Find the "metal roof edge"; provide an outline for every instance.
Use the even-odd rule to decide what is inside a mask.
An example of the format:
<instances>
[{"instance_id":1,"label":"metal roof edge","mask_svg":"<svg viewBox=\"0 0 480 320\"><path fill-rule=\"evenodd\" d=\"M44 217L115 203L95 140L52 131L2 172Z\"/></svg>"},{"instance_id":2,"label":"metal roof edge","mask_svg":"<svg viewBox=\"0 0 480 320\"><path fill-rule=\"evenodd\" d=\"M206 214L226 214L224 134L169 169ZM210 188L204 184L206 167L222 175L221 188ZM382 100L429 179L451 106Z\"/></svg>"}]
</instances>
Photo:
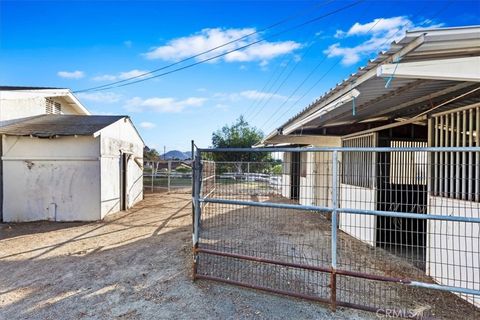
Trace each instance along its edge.
<instances>
[{"instance_id":1,"label":"metal roof edge","mask_svg":"<svg viewBox=\"0 0 480 320\"><path fill-rule=\"evenodd\" d=\"M467 26L443 28L425 29L421 29L406 31L405 35L402 39L392 42L389 49L385 53L380 52L376 57L367 61L366 65L359 67L355 73L351 74L348 78L343 80L323 93L323 94L287 120L273 132L277 132L286 126L300 119L302 115L306 114L323 101L326 101L349 84L355 83L357 79L374 69L409 46L420 37L435 36L435 34L458 30L472 30L473 32L480 31L480 26L475 25L473 26ZM263 140L264 142L268 137Z\"/></svg>"}]
</instances>

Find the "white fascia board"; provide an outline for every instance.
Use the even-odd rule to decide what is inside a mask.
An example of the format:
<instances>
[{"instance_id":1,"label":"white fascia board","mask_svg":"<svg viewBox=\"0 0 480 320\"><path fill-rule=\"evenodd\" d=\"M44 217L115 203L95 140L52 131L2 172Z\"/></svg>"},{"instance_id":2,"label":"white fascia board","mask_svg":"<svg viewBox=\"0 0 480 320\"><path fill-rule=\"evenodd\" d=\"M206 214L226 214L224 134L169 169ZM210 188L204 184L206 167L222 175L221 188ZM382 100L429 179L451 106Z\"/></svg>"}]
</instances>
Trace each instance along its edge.
<instances>
[{"instance_id":1,"label":"white fascia board","mask_svg":"<svg viewBox=\"0 0 480 320\"><path fill-rule=\"evenodd\" d=\"M311 121L339 107L344 104L349 102L360 95L360 93L357 89L353 89L342 96L336 100L325 106L321 109L317 111L287 127L283 131L283 135L286 135L292 132L306 124Z\"/></svg>"},{"instance_id":2,"label":"white fascia board","mask_svg":"<svg viewBox=\"0 0 480 320\"><path fill-rule=\"evenodd\" d=\"M389 77L404 78L419 79L440 80L465 81L480 82L480 56L475 57L471 57L450 59L435 60L414 62L410 62L394 64L386 64L382 65L377 68L377 77Z\"/></svg>"},{"instance_id":3,"label":"white fascia board","mask_svg":"<svg viewBox=\"0 0 480 320\"><path fill-rule=\"evenodd\" d=\"M88 110L70 90L68 90L67 96L71 101L72 99L73 105L71 106L78 110L82 113L86 115L91 115L91 114Z\"/></svg>"},{"instance_id":4,"label":"white fascia board","mask_svg":"<svg viewBox=\"0 0 480 320\"><path fill-rule=\"evenodd\" d=\"M264 138L263 139L262 141L254 145L255 146L257 146L265 144L267 140L268 140L278 135L279 135L279 133L277 129L276 129L273 131Z\"/></svg>"},{"instance_id":5,"label":"white fascia board","mask_svg":"<svg viewBox=\"0 0 480 320\"><path fill-rule=\"evenodd\" d=\"M105 129L121 121L126 122L128 122L132 127L136 133L139 139L142 141L144 147L146 145L145 142L133 123L133 121L128 116L124 116L126 117L121 118L115 122L97 131L93 134L93 137L96 138L100 136Z\"/></svg>"},{"instance_id":6,"label":"white fascia board","mask_svg":"<svg viewBox=\"0 0 480 320\"><path fill-rule=\"evenodd\" d=\"M69 90L67 89L44 89L40 90L22 90L2 91L2 96L5 100L26 99L38 98L53 97L62 97L67 95Z\"/></svg>"}]
</instances>

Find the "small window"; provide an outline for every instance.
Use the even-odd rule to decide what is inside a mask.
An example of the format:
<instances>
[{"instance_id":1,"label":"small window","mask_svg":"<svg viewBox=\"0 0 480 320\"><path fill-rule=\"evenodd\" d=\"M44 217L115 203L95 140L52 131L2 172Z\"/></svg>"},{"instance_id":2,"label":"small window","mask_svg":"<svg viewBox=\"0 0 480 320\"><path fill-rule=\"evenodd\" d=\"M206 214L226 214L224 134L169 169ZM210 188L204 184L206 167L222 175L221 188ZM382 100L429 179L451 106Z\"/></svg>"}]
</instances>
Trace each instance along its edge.
<instances>
[{"instance_id":1,"label":"small window","mask_svg":"<svg viewBox=\"0 0 480 320\"><path fill-rule=\"evenodd\" d=\"M374 182L374 167L375 163L374 159L375 155L373 152L346 151L342 153L342 183L365 188L373 188ZM343 139L342 142L342 147L346 148L359 147L375 147L376 141L376 135L374 133Z\"/></svg>"},{"instance_id":2,"label":"small window","mask_svg":"<svg viewBox=\"0 0 480 320\"><path fill-rule=\"evenodd\" d=\"M47 98L46 101L46 114L61 114L61 104L52 100Z\"/></svg>"}]
</instances>

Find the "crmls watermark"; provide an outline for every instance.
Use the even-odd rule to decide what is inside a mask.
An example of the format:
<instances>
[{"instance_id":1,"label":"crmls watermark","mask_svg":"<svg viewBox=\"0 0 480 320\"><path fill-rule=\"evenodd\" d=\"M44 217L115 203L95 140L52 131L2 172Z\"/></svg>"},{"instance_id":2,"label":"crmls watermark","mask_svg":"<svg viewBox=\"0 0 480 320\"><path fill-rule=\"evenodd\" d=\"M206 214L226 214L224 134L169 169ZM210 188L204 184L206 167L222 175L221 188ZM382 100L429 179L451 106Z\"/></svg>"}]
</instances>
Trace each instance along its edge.
<instances>
[{"instance_id":1,"label":"crmls watermark","mask_svg":"<svg viewBox=\"0 0 480 320\"><path fill-rule=\"evenodd\" d=\"M418 319L429 319L428 310L428 309L415 310L399 309L379 308L376 312L376 316L379 318L385 319L390 318L397 318Z\"/></svg>"}]
</instances>

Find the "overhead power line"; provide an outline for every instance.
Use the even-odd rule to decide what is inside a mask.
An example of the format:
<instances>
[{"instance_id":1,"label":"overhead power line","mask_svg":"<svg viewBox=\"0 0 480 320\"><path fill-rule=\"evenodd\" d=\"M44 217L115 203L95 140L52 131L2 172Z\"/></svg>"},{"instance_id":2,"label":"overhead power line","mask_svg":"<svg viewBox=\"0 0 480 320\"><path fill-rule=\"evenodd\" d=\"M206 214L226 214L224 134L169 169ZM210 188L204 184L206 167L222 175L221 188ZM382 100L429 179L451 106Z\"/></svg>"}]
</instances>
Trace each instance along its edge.
<instances>
[{"instance_id":1,"label":"overhead power line","mask_svg":"<svg viewBox=\"0 0 480 320\"><path fill-rule=\"evenodd\" d=\"M277 94L287 81L300 63L302 61L304 61L303 57L307 55L309 50L311 49L313 45L303 52L301 61L297 61L294 67L288 75L284 79L281 83L276 89L273 93L271 93L267 100L259 109L255 111L251 114L251 118L246 117L250 121L252 121L259 116L271 100ZM301 87L315 72L326 59L325 57L318 63L317 63L313 69L308 75L286 99L281 103L279 107L275 110L273 115L271 115L272 117L278 113L281 108L285 105L292 99L294 95ZM369 3L371 4L365 8L364 12L368 12L368 11L373 5L373 3ZM312 37L316 36L312 33Z\"/></svg>"},{"instance_id":2,"label":"overhead power line","mask_svg":"<svg viewBox=\"0 0 480 320\"><path fill-rule=\"evenodd\" d=\"M304 50L301 54L297 56L291 55L286 63L282 62L278 64L274 73L269 81L265 85L261 91L262 93L266 93L259 99L258 99L245 111L244 116L247 120L247 121L251 121L257 116L259 112L256 107L259 107L261 112L272 99L278 92L285 82L296 69L305 56L312 48L315 44L313 40L315 33L312 33L313 25L309 32L311 35L308 41L308 46L307 50ZM274 88L279 80L282 79L283 74L285 73L292 61L296 61L295 62L289 73L287 73L286 77L282 83L274 90ZM281 73L276 74L276 69L281 69ZM277 77L274 77L275 73ZM269 85L267 89L268 83Z\"/></svg>"},{"instance_id":3,"label":"overhead power line","mask_svg":"<svg viewBox=\"0 0 480 320\"><path fill-rule=\"evenodd\" d=\"M105 85L74 91L74 93L93 91L101 91L131 85L167 75L176 72L187 69L200 64L216 59L234 52L239 51L285 33L299 28L340 12L348 9L365 1L366 0L359 0L329 12L306 21L293 27L284 30L265 38L257 40L242 46L196 62L191 64L168 71L146 78L145 76L165 69L182 62L177 62L168 66L163 67L153 71L147 72L147 73ZM190 58L192 59L197 56L207 53L208 52L204 52ZM138 80L129 81L136 78ZM216 49L210 49L210 52L214 50Z\"/></svg>"},{"instance_id":4,"label":"overhead power line","mask_svg":"<svg viewBox=\"0 0 480 320\"><path fill-rule=\"evenodd\" d=\"M269 127L270 129L274 123L278 121L294 107L296 106L299 101L300 101L313 89L341 62L342 58L340 58L312 85L312 86L284 112L278 117L275 120ZM405 27L407 27L408 23L403 25L401 29L392 36L384 41L379 47L380 50L383 46L387 43L392 41L397 35L400 31L404 30ZM447 8L451 5L451 2L447 2L444 6L435 13L431 18L432 19L436 17ZM262 127L271 121L280 110L281 109L277 109L264 123ZM369 33L376 26L381 19L380 19L370 28ZM420 9L417 15L425 9L429 5L426 5Z\"/></svg>"},{"instance_id":5,"label":"overhead power line","mask_svg":"<svg viewBox=\"0 0 480 320\"><path fill-rule=\"evenodd\" d=\"M297 69L297 67L306 59L304 59L316 44L316 40L315 42L314 39L316 35L312 27L309 33L311 33L308 42L308 48L301 53L301 54L297 56L298 60L295 61L295 63L288 74L283 79L273 92L272 90L280 79L281 79L283 74L286 70L287 66L282 70L281 74L277 77L268 90L269 94L260 100L257 106L251 108L251 113L246 117L248 121L253 121L265 108L270 102L277 94L286 82L292 75ZM296 59L292 55L287 65ZM254 109L259 106L258 110Z\"/></svg>"},{"instance_id":6,"label":"overhead power line","mask_svg":"<svg viewBox=\"0 0 480 320\"><path fill-rule=\"evenodd\" d=\"M268 26L250 33L241 37L235 39L201 52L165 66L124 79L116 81L106 84L90 88L77 91L78 92L84 92L111 86L116 84L123 83L155 73L183 63L219 49L221 48L248 38L252 36L269 30L276 27L305 14L306 13L311 12L312 9L321 7L335 0L328 0L318 4L316 4L287 17Z\"/></svg>"}]
</instances>

